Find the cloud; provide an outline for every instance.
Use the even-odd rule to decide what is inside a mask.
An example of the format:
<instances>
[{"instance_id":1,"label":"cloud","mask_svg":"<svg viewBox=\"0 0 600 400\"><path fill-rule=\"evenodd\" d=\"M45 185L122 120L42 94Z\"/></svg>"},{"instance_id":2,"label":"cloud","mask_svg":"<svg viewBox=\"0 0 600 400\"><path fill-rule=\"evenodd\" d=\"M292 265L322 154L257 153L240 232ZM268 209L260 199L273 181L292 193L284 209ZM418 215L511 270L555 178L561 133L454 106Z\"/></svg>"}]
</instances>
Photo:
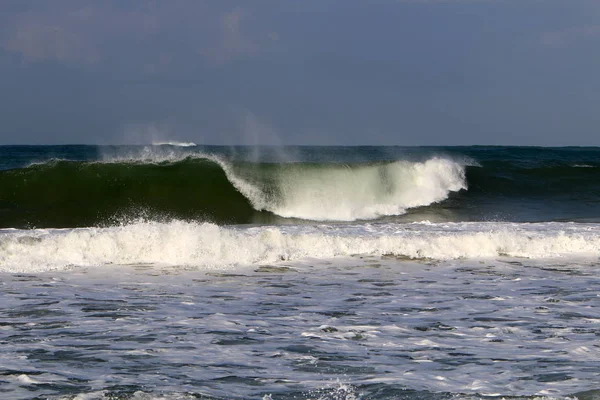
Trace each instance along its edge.
<instances>
[{"instance_id":1,"label":"cloud","mask_svg":"<svg viewBox=\"0 0 600 400\"><path fill-rule=\"evenodd\" d=\"M25 62L52 61L90 64L121 59L141 62L145 70L152 71L180 57L191 58L195 55L212 64L220 64L257 54L269 41L269 30L262 32L262 26L247 24L249 13L240 7L227 7L227 2L214 2L206 0L193 0L153 1L128 3L86 0L58 0L51 2L28 2L20 9L2 13L0 24L4 26L0 31L0 46L3 50L21 55Z\"/></svg>"},{"instance_id":2,"label":"cloud","mask_svg":"<svg viewBox=\"0 0 600 400\"><path fill-rule=\"evenodd\" d=\"M541 35L541 41L543 45L550 47L564 47L571 43L582 40L600 39L600 25L588 25L586 26L574 27L556 31L546 32Z\"/></svg>"}]
</instances>

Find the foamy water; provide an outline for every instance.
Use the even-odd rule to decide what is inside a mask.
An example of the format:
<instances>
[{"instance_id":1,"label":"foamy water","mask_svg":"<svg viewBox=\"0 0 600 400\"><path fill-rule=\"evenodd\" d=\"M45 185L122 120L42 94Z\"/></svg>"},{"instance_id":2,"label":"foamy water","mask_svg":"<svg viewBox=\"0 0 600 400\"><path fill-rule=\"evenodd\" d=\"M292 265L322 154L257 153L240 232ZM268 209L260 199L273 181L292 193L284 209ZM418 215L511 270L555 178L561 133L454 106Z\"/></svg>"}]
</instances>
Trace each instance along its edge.
<instances>
[{"instance_id":1,"label":"foamy water","mask_svg":"<svg viewBox=\"0 0 600 400\"><path fill-rule=\"evenodd\" d=\"M0 230L0 271L13 272L33 272L82 266L98 266L116 264L153 264L170 266L179 265L204 269L229 267L239 265L259 265L288 260L301 260L307 258L327 258L363 255L390 255L410 258L443 260L452 259L487 259L504 256L537 259L568 258L579 257L594 261L600 256L600 227L596 224L553 223L533 224L493 223L447 223L441 224L423 223L401 224L234 227L223 227L208 223L173 221L168 223L142 222L117 227L52 230Z\"/></svg>"},{"instance_id":2,"label":"foamy water","mask_svg":"<svg viewBox=\"0 0 600 400\"><path fill-rule=\"evenodd\" d=\"M411 262L387 256L359 256L341 259L308 259L207 271L176 266L108 265L39 273L17 274L1 273L2 302L0 338L2 363L2 388L5 398L96 399L178 399L201 398L226 399L483 399L488 398L591 399L599 393L600 366L596 332L600 331L600 283L593 265L504 258L485 262L461 260Z\"/></svg>"},{"instance_id":3,"label":"foamy water","mask_svg":"<svg viewBox=\"0 0 600 400\"><path fill-rule=\"evenodd\" d=\"M227 167L228 176L234 184L251 202L256 208L270 211L280 216L322 221L352 221L360 219L374 219L382 216L404 214L408 208L428 205L445 199L451 191L466 189L464 166L450 160L434 158L423 162L398 161L381 165L367 165L353 168L342 165L333 165L316 169L304 168L281 168L275 175L274 184L277 195L271 197L267 191L248 187L248 182L239 183L240 179Z\"/></svg>"}]
</instances>

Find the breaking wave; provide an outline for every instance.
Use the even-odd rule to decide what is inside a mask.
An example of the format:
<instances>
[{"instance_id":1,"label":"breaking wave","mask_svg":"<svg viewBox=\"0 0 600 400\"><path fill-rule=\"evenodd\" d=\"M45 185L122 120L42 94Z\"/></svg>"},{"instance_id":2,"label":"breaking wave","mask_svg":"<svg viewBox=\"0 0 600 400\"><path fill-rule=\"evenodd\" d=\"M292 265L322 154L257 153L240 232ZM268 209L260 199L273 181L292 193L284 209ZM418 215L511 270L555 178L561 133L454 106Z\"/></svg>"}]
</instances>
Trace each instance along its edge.
<instances>
[{"instance_id":1,"label":"breaking wave","mask_svg":"<svg viewBox=\"0 0 600 400\"><path fill-rule=\"evenodd\" d=\"M239 223L262 222L277 217L324 221L349 221L403 214L410 208L428 205L446 199L450 192L466 189L465 166L452 160L436 157L420 162L406 161L343 164L339 163L266 163L232 162L216 156L199 154L174 156L167 152L161 155L150 153L137 158L119 158L98 162L55 160L18 169L0 171L0 227L77 227L110 224L116 215L125 215L202 220L220 223Z\"/></svg>"}]
</instances>

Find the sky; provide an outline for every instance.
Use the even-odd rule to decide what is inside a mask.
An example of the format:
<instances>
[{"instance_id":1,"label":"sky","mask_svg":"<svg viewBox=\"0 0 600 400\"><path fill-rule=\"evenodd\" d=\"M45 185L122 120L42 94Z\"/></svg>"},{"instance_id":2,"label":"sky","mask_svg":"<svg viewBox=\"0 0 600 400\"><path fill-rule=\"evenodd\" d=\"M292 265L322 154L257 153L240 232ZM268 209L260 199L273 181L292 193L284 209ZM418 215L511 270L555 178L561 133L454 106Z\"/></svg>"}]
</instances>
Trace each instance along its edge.
<instances>
[{"instance_id":1,"label":"sky","mask_svg":"<svg viewBox=\"0 0 600 400\"><path fill-rule=\"evenodd\" d=\"M0 144L142 144L160 141L191 141L198 144L335 145L473 145L600 146L600 1L594 0L69 0L1 0L0 5Z\"/></svg>"}]
</instances>

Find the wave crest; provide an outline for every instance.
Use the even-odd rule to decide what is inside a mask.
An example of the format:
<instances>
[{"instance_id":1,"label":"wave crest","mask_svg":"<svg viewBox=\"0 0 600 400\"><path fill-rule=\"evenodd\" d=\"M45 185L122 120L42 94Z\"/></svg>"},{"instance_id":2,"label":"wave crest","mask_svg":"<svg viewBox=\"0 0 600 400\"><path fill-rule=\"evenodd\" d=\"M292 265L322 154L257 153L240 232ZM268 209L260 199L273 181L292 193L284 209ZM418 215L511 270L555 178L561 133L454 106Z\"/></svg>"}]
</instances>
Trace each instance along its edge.
<instances>
[{"instance_id":1,"label":"wave crest","mask_svg":"<svg viewBox=\"0 0 600 400\"><path fill-rule=\"evenodd\" d=\"M188 142L168 141L163 141L159 142L153 142L152 145L155 146L167 146L186 147L193 147L197 146L197 144L193 142Z\"/></svg>"}]
</instances>

